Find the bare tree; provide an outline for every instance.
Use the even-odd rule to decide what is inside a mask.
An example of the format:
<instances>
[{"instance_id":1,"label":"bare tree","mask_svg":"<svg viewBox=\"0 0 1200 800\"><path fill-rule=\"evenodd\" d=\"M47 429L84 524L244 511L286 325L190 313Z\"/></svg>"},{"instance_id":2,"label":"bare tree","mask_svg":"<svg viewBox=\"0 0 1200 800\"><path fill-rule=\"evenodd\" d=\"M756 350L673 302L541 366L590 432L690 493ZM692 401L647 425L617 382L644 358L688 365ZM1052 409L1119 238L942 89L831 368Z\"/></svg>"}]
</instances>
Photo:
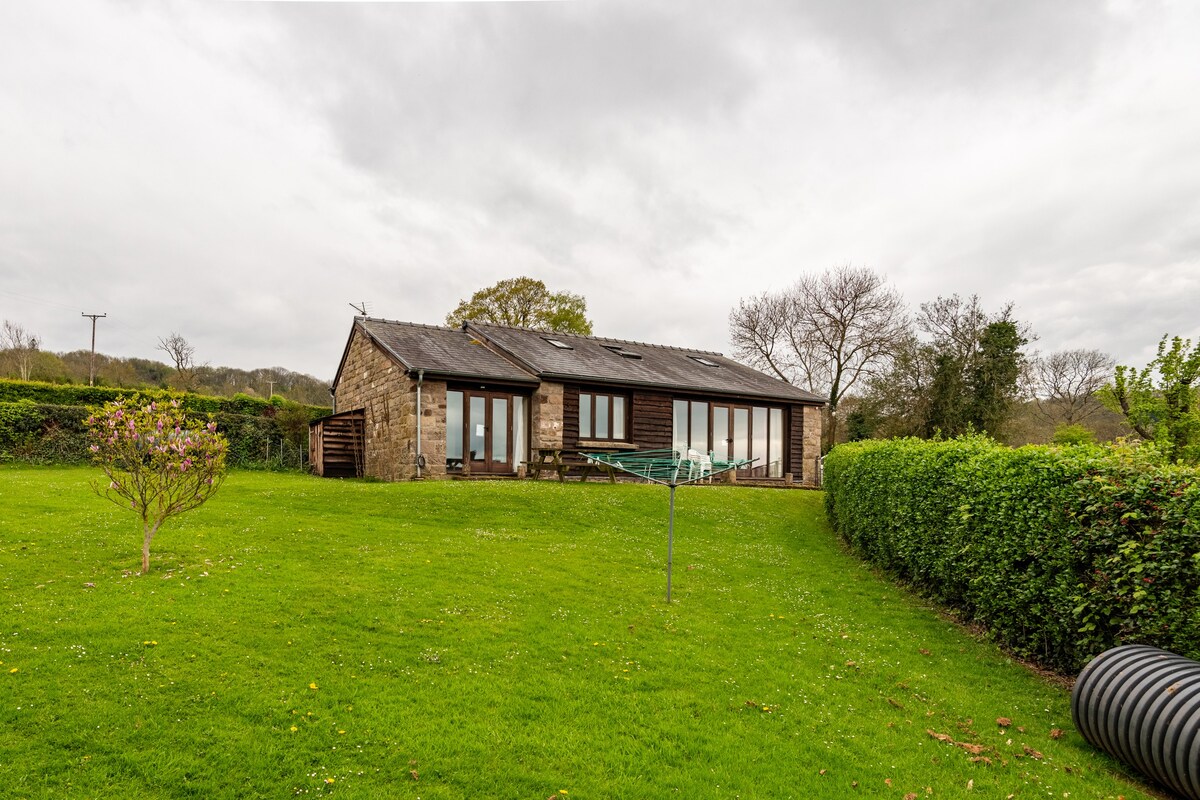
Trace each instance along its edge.
<instances>
[{"instance_id":1,"label":"bare tree","mask_svg":"<svg viewBox=\"0 0 1200 800\"><path fill-rule=\"evenodd\" d=\"M917 327L930 337L932 345L940 352L948 354L968 365L972 363L978 354L980 341L986 328L994 322L1013 322L1017 325L1019 334L1028 339L1036 339L1027 324L1015 322L1012 315L1014 305L1010 301L998 312L990 314L983 310L977 294L965 299L956 294L948 297L940 296L935 300L921 304L916 321Z\"/></svg>"},{"instance_id":2,"label":"bare tree","mask_svg":"<svg viewBox=\"0 0 1200 800\"><path fill-rule=\"evenodd\" d=\"M26 331L19 325L10 321L6 320L0 330L0 345L12 354L17 364L21 380L28 382L34 355L40 347L40 338Z\"/></svg>"},{"instance_id":3,"label":"bare tree","mask_svg":"<svg viewBox=\"0 0 1200 800\"><path fill-rule=\"evenodd\" d=\"M1070 425L1079 423L1104 409L1096 394L1109 381L1115 366L1115 358L1096 349L1076 349L1056 352L1037 360L1034 367L1035 389L1034 399L1039 410L1044 416Z\"/></svg>"},{"instance_id":4,"label":"bare tree","mask_svg":"<svg viewBox=\"0 0 1200 800\"><path fill-rule=\"evenodd\" d=\"M755 368L773 373L781 379L789 383L795 382L795 355L788 347L789 342L788 331L794 327L794 304L788 293L764 293L756 297L740 300L737 308L729 313L730 333L736 355Z\"/></svg>"},{"instance_id":5,"label":"bare tree","mask_svg":"<svg viewBox=\"0 0 1200 800\"><path fill-rule=\"evenodd\" d=\"M173 331L168 337L159 339L159 343L155 348L166 352L176 368L176 380L178 387L184 390L193 390L196 379L196 366L194 362L195 349L183 336Z\"/></svg>"},{"instance_id":6,"label":"bare tree","mask_svg":"<svg viewBox=\"0 0 1200 800\"><path fill-rule=\"evenodd\" d=\"M753 365L771 370L783 379L827 397L826 448L834 442L838 402L861 380L881 370L910 331L905 303L899 293L887 285L881 276L866 268L842 266L817 275L805 275L792 288L779 294L765 294L742 303L730 313L730 333L735 354Z\"/></svg>"}]
</instances>

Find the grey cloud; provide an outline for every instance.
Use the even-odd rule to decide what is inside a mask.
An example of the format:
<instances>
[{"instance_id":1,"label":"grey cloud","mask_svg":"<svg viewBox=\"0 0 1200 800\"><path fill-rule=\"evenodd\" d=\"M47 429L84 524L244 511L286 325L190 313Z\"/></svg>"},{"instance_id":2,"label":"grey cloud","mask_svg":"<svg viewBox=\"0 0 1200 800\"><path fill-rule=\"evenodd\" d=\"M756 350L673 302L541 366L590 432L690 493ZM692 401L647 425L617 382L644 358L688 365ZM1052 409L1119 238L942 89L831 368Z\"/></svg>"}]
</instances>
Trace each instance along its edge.
<instances>
[{"instance_id":1,"label":"grey cloud","mask_svg":"<svg viewBox=\"0 0 1200 800\"><path fill-rule=\"evenodd\" d=\"M975 91L1032 84L1043 91L1054 83L1087 80L1100 46L1121 27L1102 4L1086 0L987 0L981 3L956 0L926 0L917 5L876 0L872 2L804 3L795 7L795 13L824 37L840 54L859 61L878 79L919 92L950 90Z\"/></svg>"},{"instance_id":2,"label":"grey cloud","mask_svg":"<svg viewBox=\"0 0 1200 800\"><path fill-rule=\"evenodd\" d=\"M492 151L498 142L542 153L548 161L569 167L580 159L600 157L613 132L647 129L676 120L699 121L731 112L753 84L747 63L721 39L721 31L702 15L691 20L667 15L651 6L616 3L515 3L511 4L387 4L359 6L340 4L290 4L276 12L290 38L274 56L286 70L299 68L313 84L302 89L321 108L350 160L368 170L412 169L435 158L461 158Z\"/></svg>"}]
</instances>

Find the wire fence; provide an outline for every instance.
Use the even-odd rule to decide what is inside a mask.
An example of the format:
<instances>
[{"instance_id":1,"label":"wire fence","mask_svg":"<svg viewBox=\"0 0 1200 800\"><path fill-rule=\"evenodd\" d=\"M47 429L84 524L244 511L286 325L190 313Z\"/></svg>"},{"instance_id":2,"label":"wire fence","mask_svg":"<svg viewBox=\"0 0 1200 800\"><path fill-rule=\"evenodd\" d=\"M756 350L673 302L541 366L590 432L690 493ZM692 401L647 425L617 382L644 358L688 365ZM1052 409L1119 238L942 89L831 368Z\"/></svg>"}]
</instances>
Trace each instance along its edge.
<instances>
[{"instance_id":1,"label":"wire fence","mask_svg":"<svg viewBox=\"0 0 1200 800\"><path fill-rule=\"evenodd\" d=\"M268 439L265 446L264 459L264 465L269 468L304 470L308 469L309 459L308 448L295 445L280 437L276 439Z\"/></svg>"}]
</instances>

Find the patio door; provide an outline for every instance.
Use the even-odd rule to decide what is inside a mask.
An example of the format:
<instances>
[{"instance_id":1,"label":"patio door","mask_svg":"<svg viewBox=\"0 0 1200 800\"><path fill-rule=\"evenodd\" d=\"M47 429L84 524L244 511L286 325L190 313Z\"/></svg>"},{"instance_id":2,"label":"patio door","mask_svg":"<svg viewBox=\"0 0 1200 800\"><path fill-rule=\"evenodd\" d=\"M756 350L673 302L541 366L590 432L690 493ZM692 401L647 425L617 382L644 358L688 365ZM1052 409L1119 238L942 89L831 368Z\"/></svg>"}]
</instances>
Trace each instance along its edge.
<instances>
[{"instance_id":1,"label":"patio door","mask_svg":"<svg viewBox=\"0 0 1200 800\"><path fill-rule=\"evenodd\" d=\"M464 392L465 418L464 440L467 444L467 457L470 473L496 474L513 472L513 430L512 395L492 392L469 392Z\"/></svg>"},{"instance_id":2,"label":"patio door","mask_svg":"<svg viewBox=\"0 0 1200 800\"><path fill-rule=\"evenodd\" d=\"M712 436L714 456L719 460L745 460L751 458L753 438L751 431L752 411L751 407L714 405L712 420ZM754 466L748 469L737 470L739 476L750 477L754 472Z\"/></svg>"},{"instance_id":3,"label":"patio door","mask_svg":"<svg viewBox=\"0 0 1200 800\"><path fill-rule=\"evenodd\" d=\"M712 423L713 450L717 459L757 459L747 468L737 470L738 476L748 478L783 477L783 414L781 409L756 406L732 405L728 406L714 405Z\"/></svg>"}]
</instances>

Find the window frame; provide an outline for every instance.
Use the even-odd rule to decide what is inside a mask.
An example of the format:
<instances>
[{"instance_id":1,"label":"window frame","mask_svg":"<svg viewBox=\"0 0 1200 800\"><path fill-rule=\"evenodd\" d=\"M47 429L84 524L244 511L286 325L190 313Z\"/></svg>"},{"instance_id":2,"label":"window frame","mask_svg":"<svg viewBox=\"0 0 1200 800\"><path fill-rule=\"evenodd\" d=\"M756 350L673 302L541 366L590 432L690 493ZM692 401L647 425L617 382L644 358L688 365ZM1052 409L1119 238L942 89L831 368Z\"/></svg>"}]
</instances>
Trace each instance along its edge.
<instances>
[{"instance_id":1,"label":"window frame","mask_svg":"<svg viewBox=\"0 0 1200 800\"><path fill-rule=\"evenodd\" d=\"M610 391L598 391L581 388L579 392L578 408L576 414L578 426L578 441L611 442L626 443L630 442L632 401L629 395ZM607 436L597 436L597 418L596 413L598 397L607 398L607 411L606 416ZM586 401L589 427L586 434L583 427ZM616 436L618 417L621 424L622 436ZM621 412L616 411L620 400Z\"/></svg>"},{"instance_id":2,"label":"window frame","mask_svg":"<svg viewBox=\"0 0 1200 800\"><path fill-rule=\"evenodd\" d=\"M772 480L783 479L788 467L788 417L785 407L776 404L732 399L707 398L699 399L693 396L677 395L672 397L672 448L678 450L680 446L716 454L718 458L758 458L757 462L750 468L737 470L738 475L745 478ZM704 406L707 419L708 448L700 447L692 439L698 428L697 413ZM727 440L719 445L715 438L719 429L724 431ZM721 426L717 424L718 408L725 421Z\"/></svg>"}]
</instances>

